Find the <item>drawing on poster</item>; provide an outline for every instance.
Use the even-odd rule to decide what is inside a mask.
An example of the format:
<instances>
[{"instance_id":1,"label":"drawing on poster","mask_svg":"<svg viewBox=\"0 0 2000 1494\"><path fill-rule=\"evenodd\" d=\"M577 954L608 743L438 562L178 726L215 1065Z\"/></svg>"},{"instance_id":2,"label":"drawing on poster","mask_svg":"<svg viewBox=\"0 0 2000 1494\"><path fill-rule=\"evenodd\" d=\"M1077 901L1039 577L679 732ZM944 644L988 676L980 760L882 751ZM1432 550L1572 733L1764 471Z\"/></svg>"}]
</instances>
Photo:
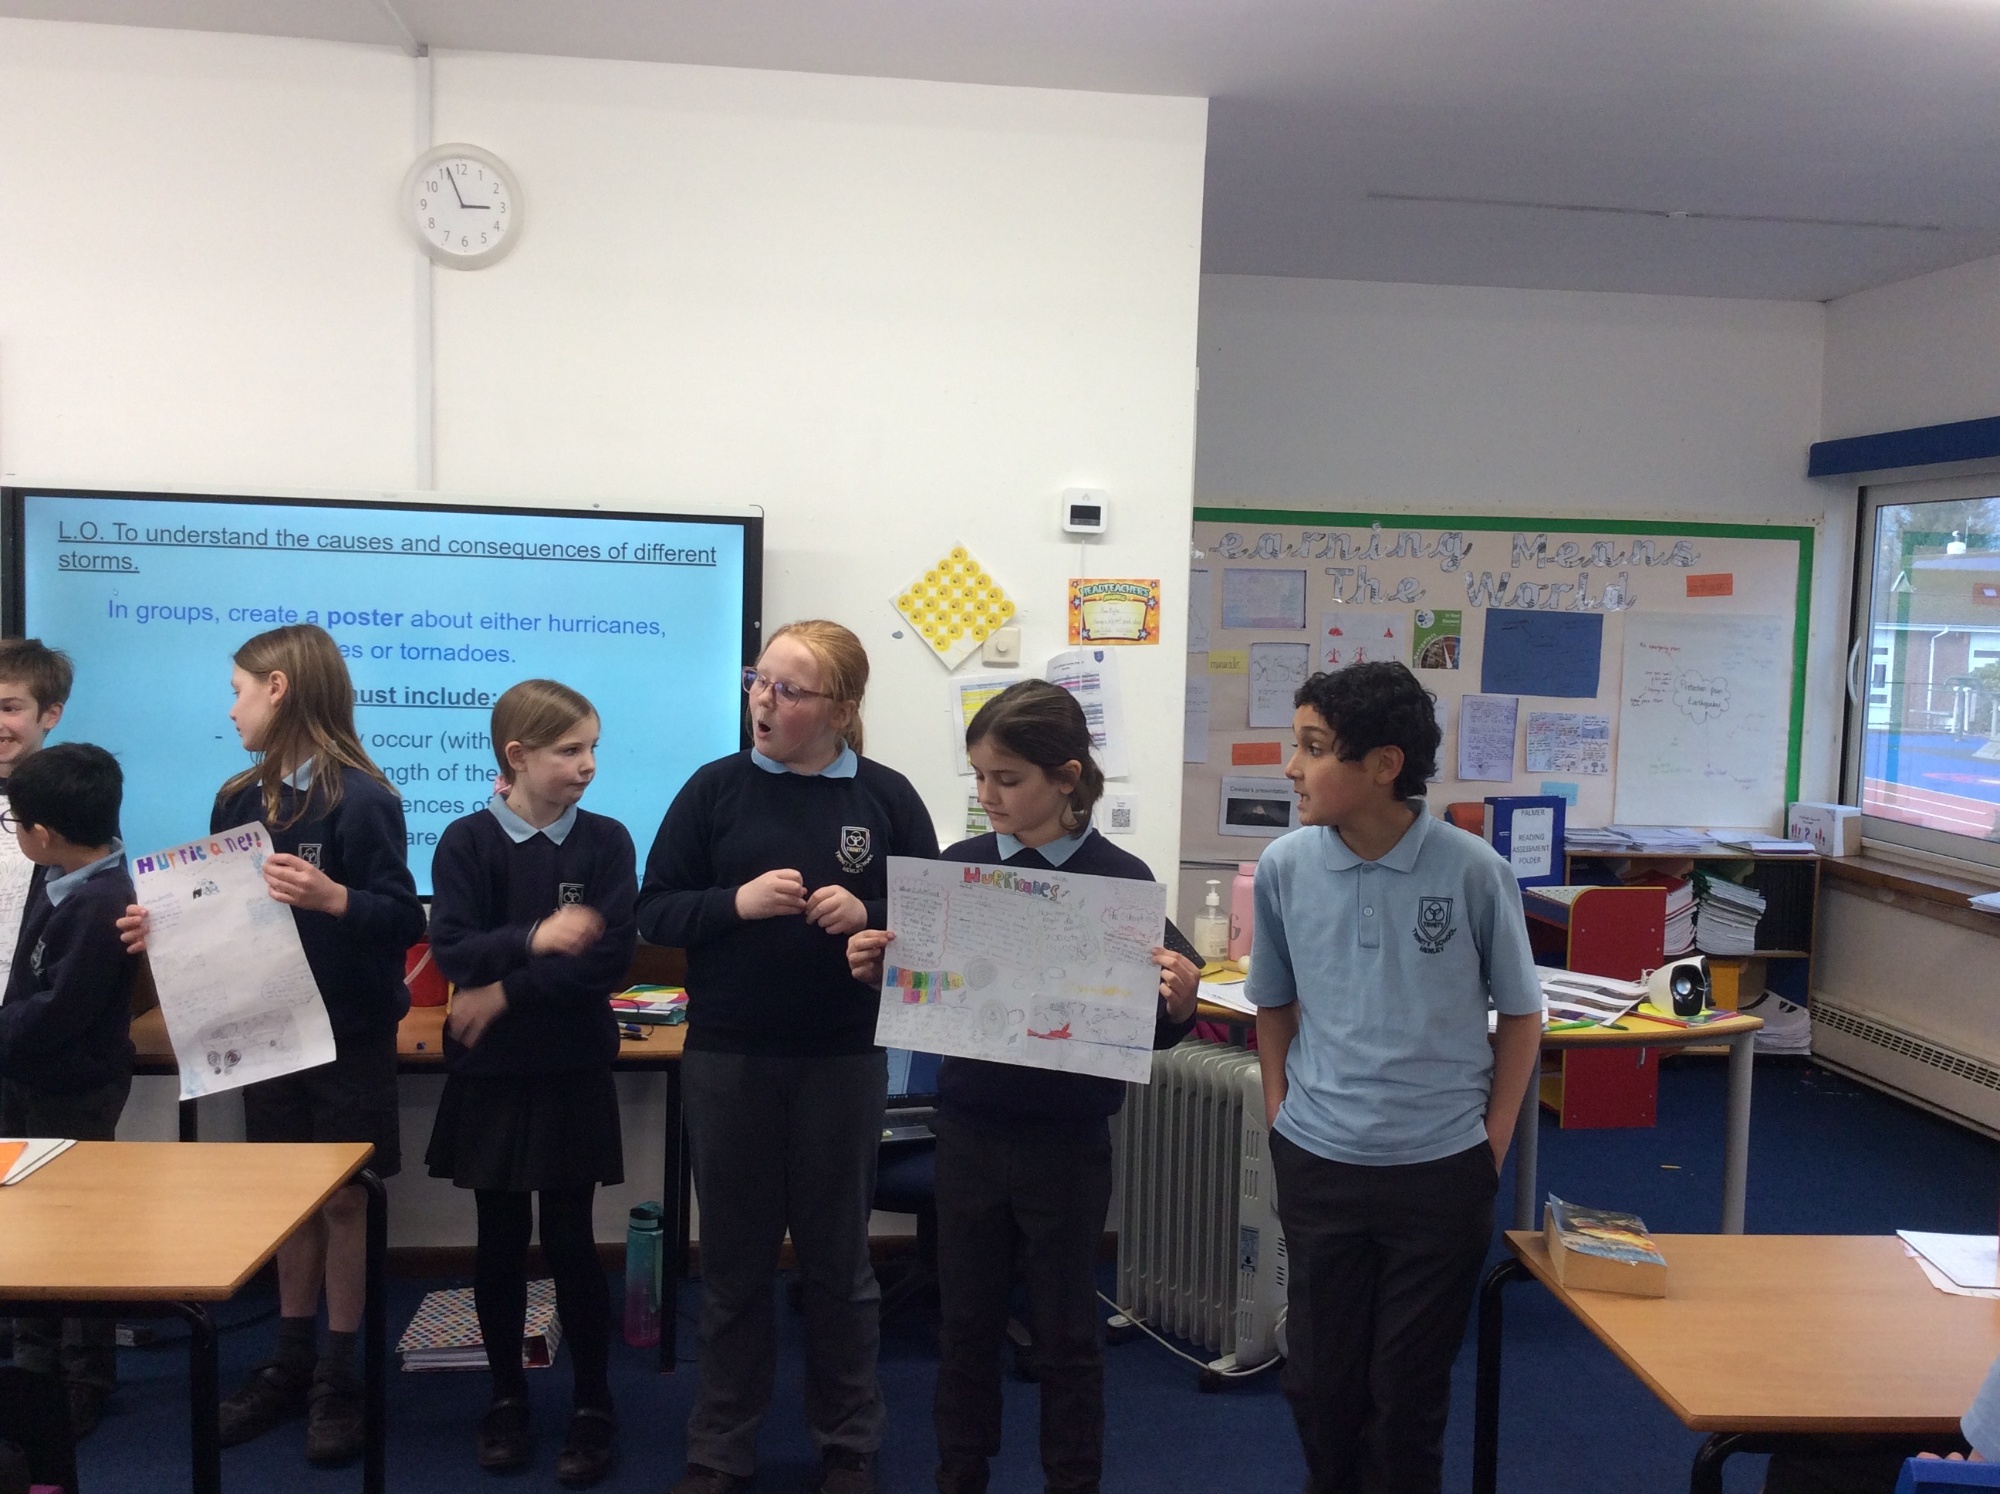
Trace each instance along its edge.
<instances>
[{"instance_id":1,"label":"drawing on poster","mask_svg":"<svg viewBox=\"0 0 2000 1494\"><path fill-rule=\"evenodd\" d=\"M1250 698L1247 725L1252 728L1275 728L1289 726L1293 720L1296 691L1305 683L1309 670L1311 651L1306 643L1253 643L1249 650L1250 674Z\"/></svg>"},{"instance_id":2,"label":"drawing on poster","mask_svg":"<svg viewBox=\"0 0 2000 1494\"><path fill-rule=\"evenodd\" d=\"M1333 670L1357 663L1386 661L1406 664L1410 662L1408 613L1345 608L1322 614L1318 668Z\"/></svg>"},{"instance_id":3,"label":"drawing on poster","mask_svg":"<svg viewBox=\"0 0 2000 1494\"><path fill-rule=\"evenodd\" d=\"M1166 890L1161 884L1039 870L890 857L888 926L897 936L884 977L875 1039L883 1045L1140 1082L1149 1078L1159 975L1150 955L1163 936Z\"/></svg>"},{"instance_id":4,"label":"drawing on poster","mask_svg":"<svg viewBox=\"0 0 2000 1494\"><path fill-rule=\"evenodd\" d=\"M1269 570L1230 566L1223 571L1223 628L1230 629L1290 630L1306 628L1306 572L1302 570Z\"/></svg>"},{"instance_id":5,"label":"drawing on poster","mask_svg":"<svg viewBox=\"0 0 2000 1494\"><path fill-rule=\"evenodd\" d=\"M1462 781L1510 781L1513 777L1514 750L1519 702L1516 696L1465 695L1461 700L1459 717L1458 778Z\"/></svg>"},{"instance_id":6,"label":"drawing on poster","mask_svg":"<svg viewBox=\"0 0 2000 1494\"><path fill-rule=\"evenodd\" d=\"M1525 764L1526 772L1561 772L1595 776L1609 773L1610 716L1564 712L1530 712L1527 718Z\"/></svg>"},{"instance_id":7,"label":"drawing on poster","mask_svg":"<svg viewBox=\"0 0 2000 1494\"><path fill-rule=\"evenodd\" d=\"M1191 569L1188 608L1188 631L1186 652L1191 653L1205 653L1210 648L1210 621L1213 602L1212 591L1212 572L1205 568Z\"/></svg>"}]
</instances>

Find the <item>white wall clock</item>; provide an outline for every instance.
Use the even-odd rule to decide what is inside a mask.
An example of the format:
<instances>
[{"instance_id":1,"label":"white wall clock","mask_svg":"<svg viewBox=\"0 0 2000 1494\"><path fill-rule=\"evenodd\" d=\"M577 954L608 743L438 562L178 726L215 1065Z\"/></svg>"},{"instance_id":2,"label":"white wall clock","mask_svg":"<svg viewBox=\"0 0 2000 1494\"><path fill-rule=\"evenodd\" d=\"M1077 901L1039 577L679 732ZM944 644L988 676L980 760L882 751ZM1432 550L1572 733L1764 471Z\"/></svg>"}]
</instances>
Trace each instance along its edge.
<instances>
[{"instance_id":1,"label":"white wall clock","mask_svg":"<svg viewBox=\"0 0 2000 1494\"><path fill-rule=\"evenodd\" d=\"M455 269L477 269L493 263L510 250L519 235L522 196L512 171L492 153L468 144L445 144L428 151L414 163L404 179L402 199L406 223L427 255L436 263Z\"/></svg>"}]
</instances>

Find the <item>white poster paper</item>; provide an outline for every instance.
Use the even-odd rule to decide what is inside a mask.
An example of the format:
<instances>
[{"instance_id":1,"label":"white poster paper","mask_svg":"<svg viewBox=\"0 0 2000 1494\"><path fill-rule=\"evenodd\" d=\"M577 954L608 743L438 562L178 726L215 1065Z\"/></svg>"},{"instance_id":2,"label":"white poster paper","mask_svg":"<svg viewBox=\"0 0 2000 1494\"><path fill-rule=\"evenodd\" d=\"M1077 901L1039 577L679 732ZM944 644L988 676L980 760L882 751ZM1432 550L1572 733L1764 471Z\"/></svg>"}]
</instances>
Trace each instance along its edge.
<instances>
[{"instance_id":1,"label":"white poster paper","mask_svg":"<svg viewBox=\"0 0 2000 1494\"><path fill-rule=\"evenodd\" d=\"M5 973L10 970L24 914L35 866L20 849L18 841L11 831L0 830L0 994L4 994Z\"/></svg>"},{"instance_id":2,"label":"white poster paper","mask_svg":"<svg viewBox=\"0 0 2000 1494\"><path fill-rule=\"evenodd\" d=\"M1281 777L1255 776L1224 776L1221 782L1218 833L1224 836L1273 839L1298 826L1297 801L1289 780Z\"/></svg>"},{"instance_id":3,"label":"white poster paper","mask_svg":"<svg viewBox=\"0 0 2000 1494\"><path fill-rule=\"evenodd\" d=\"M1250 696L1247 725L1252 728L1282 728L1291 726L1295 710L1294 697L1310 671L1311 650L1306 643L1267 643L1252 643L1249 649Z\"/></svg>"},{"instance_id":4,"label":"white poster paper","mask_svg":"<svg viewBox=\"0 0 2000 1494\"><path fill-rule=\"evenodd\" d=\"M1514 748L1519 702L1515 696L1465 695L1461 700L1459 715L1458 778L1462 781L1510 781L1513 777Z\"/></svg>"},{"instance_id":5,"label":"white poster paper","mask_svg":"<svg viewBox=\"0 0 2000 1494\"><path fill-rule=\"evenodd\" d=\"M1645 825L1719 825L1772 830L1783 823L1791 695L1792 621L1783 616L1650 614L1625 613L1615 807L1618 822Z\"/></svg>"},{"instance_id":6,"label":"white poster paper","mask_svg":"<svg viewBox=\"0 0 2000 1494\"><path fill-rule=\"evenodd\" d=\"M1045 679L1071 692L1082 708L1092 736L1093 751L1106 778L1123 778L1129 775L1129 750L1116 650L1082 648L1052 655L1045 671Z\"/></svg>"},{"instance_id":7,"label":"white poster paper","mask_svg":"<svg viewBox=\"0 0 2000 1494\"><path fill-rule=\"evenodd\" d=\"M1269 570L1226 566L1223 575L1222 626L1226 629L1302 629L1306 627L1306 572L1302 570Z\"/></svg>"},{"instance_id":8,"label":"white poster paper","mask_svg":"<svg viewBox=\"0 0 2000 1494\"><path fill-rule=\"evenodd\" d=\"M263 825L254 823L132 860L136 896L148 912L147 951L166 1024L181 1071L181 1099L187 1100L332 1062L336 1049L326 1011L302 949L291 909L271 897L261 873L273 850Z\"/></svg>"},{"instance_id":9,"label":"white poster paper","mask_svg":"<svg viewBox=\"0 0 2000 1494\"><path fill-rule=\"evenodd\" d=\"M1187 653L1206 653L1210 647L1210 633L1213 599L1212 572L1206 569L1197 568L1191 571L1190 579Z\"/></svg>"},{"instance_id":10,"label":"white poster paper","mask_svg":"<svg viewBox=\"0 0 2000 1494\"><path fill-rule=\"evenodd\" d=\"M1410 665L1410 621L1408 613L1345 608L1322 614L1318 668L1332 670L1363 662L1398 662Z\"/></svg>"},{"instance_id":11,"label":"white poster paper","mask_svg":"<svg viewBox=\"0 0 2000 1494\"><path fill-rule=\"evenodd\" d=\"M1146 1083L1150 1076L1159 973L1150 956L1164 935L1166 889L1162 884L1037 870L892 857L888 861L888 925L897 937L889 947L875 1037L886 1046Z\"/></svg>"},{"instance_id":12,"label":"white poster paper","mask_svg":"<svg viewBox=\"0 0 2000 1494\"><path fill-rule=\"evenodd\" d=\"M966 731L980 707L1018 680L1018 675L977 674L961 677L955 676L947 681L957 773L968 777L973 770L966 752Z\"/></svg>"},{"instance_id":13,"label":"white poster paper","mask_svg":"<svg viewBox=\"0 0 2000 1494\"><path fill-rule=\"evenodd\" d=\"M1187 680L1184 710L1184 763L1206 763L1208 754L1208 738L1210 715L1210 684L1206 676Z\"/></svg>"},{"instance_id":14,"label":"white poster paper","mask_svg":"<svg viewBox=\"0 0 2000 1494\"><path fill-rule=\"evenodd\" d=\"M1531 711L1526 720L1525 770L1531 773L1556 772L1595 776L1609 774L1609 715Z\"/></svg>"}]
</instances>

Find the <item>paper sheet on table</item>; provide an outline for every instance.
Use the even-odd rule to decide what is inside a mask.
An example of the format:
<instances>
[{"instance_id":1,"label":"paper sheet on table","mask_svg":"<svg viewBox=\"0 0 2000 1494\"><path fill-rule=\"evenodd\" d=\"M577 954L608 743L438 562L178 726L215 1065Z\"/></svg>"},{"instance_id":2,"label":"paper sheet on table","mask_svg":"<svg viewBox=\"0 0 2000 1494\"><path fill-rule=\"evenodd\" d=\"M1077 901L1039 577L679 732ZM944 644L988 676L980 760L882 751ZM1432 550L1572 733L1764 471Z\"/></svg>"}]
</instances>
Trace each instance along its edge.
<instances>
[{"instance_id":1,"label":"paper sheet on table","mask_svg":"<svg viewBox=\"0 0 2000 1494\"><path fill-rule=\"evenodd\" d=\"M14 834L0 830L0 994L4 994L5 973L10 970L35 866L21 851Z\"/></svg>"},{"instance_id":2,"label":"paper sheet on table","mask_svg":"<svg viewBox=\"0 0 2000 1494\"><path fill-rule=\"evenodd\" d=\"M1990 1300L2000 1300L2000 1288L1990 1287L1968 1287L1959 1285L1922 1255L1905 1244L1905 1254L1915 1262L1933 1286L1948 1294Z\"/></svg>"},{"instance_id":3,"label":"paper sheet on table","mask_svg":"<svg viewBox=\"0 0 2000 1494\"><path fill-rule=\"evenodd\" d=\"M1220 985L1204 979L1199 985L1199 999L1250 1016L1256 1015L1257 1008L1247 997L1245 984L1239 983Z\"/></svg>"},{"instance_id":4,"label":"paper sheet on table","mask_svg":"<svg viewBox=\"0 0 2000 1494\"><path fill-rule=\"evenodd\" d=\"M1461 781L1510 781L1513 777L1514 748L1519 701L1511 696L1467 695L1461 698L1459 714L1458 777Z\"/></svg>"},{"instance_id":5,"label":"paper sheet on table","mask_svg":"<svg viewBox=\"0 0 2000 1494\"><path fill-rule=\"evenodd\" d=\"M1092 738L1094 754L1106 778L1123 778L1129 775L1129 750L1116 650L1108 649L1078 648L1052 655L1045 671L1045 679L1069 691L1082 707Z\"/></svg>"},{"instance_id":6,"label":"paper sheet on table","mask_svg":"<svg viewBox=\"0 0 2000 1494\"><path fill-rule=\"evenodd\" d=\"M2000 1286L2000 1239L1993 1235L1975 1235L1899 1230L1898 1235L1906 1245L1937 1268L1960 1287L1990 1290Z\"/></svg>"},{"instance_id":7,"label":"paper sheet on table","mask_svg":"<svg viewBox=\"0 0 2000 1494\"><path fill-rule=\"evenodd\" d=\"M1252 644L1249 649L1250 679L1250 697L1247 725L1252 728L1283 728L1292 725L1295 710L1294 701L1297 690L1306 681L1310 668L1310 648L1304 643L1265 642Z\"/></svg>"},{"instance_id":8,"label":"paper sheet on table","mask_svg":"<svg viewBox=\"0 0 2000 1494\"><path fill-rule=\"evenodd\" d=\"M137 900L149 910L147 949L160 1003L181 1073L181 1100L191 1099L328 1063L335 1057L334 1041L324 1004L305 957L291 909L271 898L261 872L273 849L263 825L254 823L132 860Z\"/></svg>"},{"instance_id":9,"label":"paper sheet on table","mask_svg":"<svg viewBox=\"0 0 2000 1494\"><path fill-rule=\"evenodd\" d=\"M1166 889L1162 884L1040 870L889 857L887 925L897 937L889 947L875 1037L878 1044L1144 1083L1150 1078L1159 976L1150 954L1164 936Z\"/></svg>"}]
</instances>

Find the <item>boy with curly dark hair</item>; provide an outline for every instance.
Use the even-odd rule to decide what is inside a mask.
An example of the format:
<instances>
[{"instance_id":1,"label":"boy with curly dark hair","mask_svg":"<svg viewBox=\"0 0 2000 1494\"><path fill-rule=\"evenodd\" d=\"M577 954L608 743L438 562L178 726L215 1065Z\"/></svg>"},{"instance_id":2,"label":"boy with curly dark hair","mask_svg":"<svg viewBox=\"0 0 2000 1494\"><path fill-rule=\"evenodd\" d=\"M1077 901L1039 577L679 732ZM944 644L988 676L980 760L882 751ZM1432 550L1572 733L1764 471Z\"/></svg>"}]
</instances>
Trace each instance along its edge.
<instances>
[{"instance_id":1,"label":"boy with curly dark hair","mask_svg":"<svg viewBox=\"0 0 2000 1494\"><path fill-rule=\"evenodd\" d=\"M1451 1371L1493 1228L1498 1175L1539 1050L1542 1002L1517 885L1507 863L1480 839L1429 817L1423 797L1441 741L1432 697L1401 663L1369 663L1311 676L1295 695L1296 748L1285 770L1299 798L1301 828L1273 842L1258 864L1250 998L1254 1002L1277 1196L1289 1260L1286 1387L1306 1456L1311 1494L1426 1494L1439 1488ZM1489 1041L1489 1005L1499 1013Z\"/></svg>"}]
</instances>

